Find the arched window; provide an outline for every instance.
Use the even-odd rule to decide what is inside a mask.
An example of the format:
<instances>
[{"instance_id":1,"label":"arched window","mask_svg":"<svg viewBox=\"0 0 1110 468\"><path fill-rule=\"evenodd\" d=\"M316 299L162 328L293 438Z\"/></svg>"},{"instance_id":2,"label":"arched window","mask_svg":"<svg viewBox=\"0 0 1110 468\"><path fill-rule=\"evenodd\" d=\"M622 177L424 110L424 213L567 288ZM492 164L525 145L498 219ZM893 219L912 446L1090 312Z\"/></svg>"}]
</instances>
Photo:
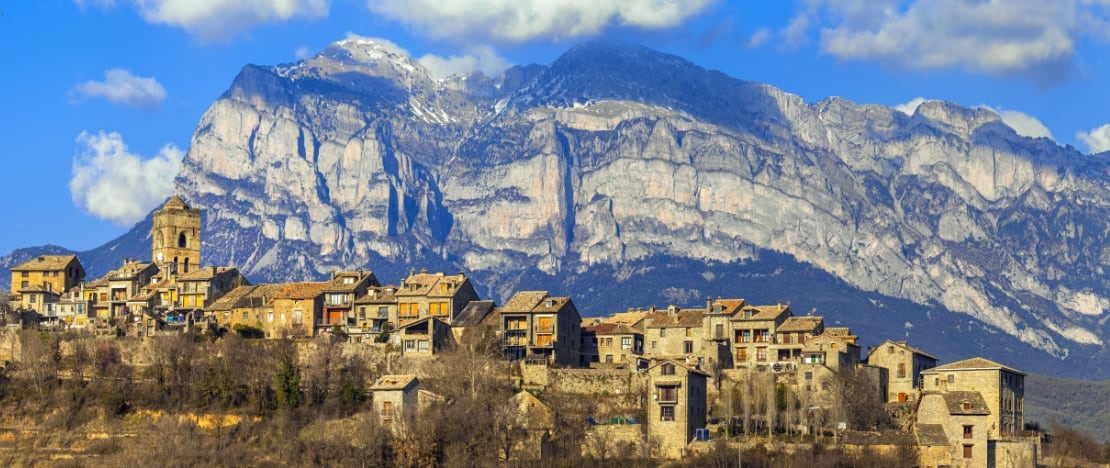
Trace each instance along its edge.
<instances>
[{"instance_id":1,"label":"arched window","mask_svg":"<svg viewBox=\"0 0 1110 468\"><path fill-rule=\"evenodd\" d=\"M675 373L675 367L673 364L669 363L664 363L662 366L661 370L661 374L664 375L674 375Z\"/></svg>"},{"instance_id":2,"label":"arched window","mask_svg":"<svg viewBox=\"0 0 1110 468\"><path fill-rule=\"evenodd\" d=\"M187 247L187 241L186 234L183 232L179 234L178 239L178 246L179 248L183 248Z\"/></svg>"},{"instance_id":3,"label":"arched window","mask_svg":"<svg viewBox=\"0 0 1110 468\"><path fill-rule=\"evenodd\" d=\"M174 260L173 260L171 273L175 273L177 272L178 262L179 261L178 257L174 257Z\"/></svg>"},{"instance_id":4,"label":"arched window","mask_svg":"<svg viewBox=\"0 0 1110 468\"><path fill-rule=\"evenodd\" d=\"M183 272L188 274L190 265L189 261L190 259L189 258L185 258L184 261L184 268Z\"/></svg>"}]
</instances>

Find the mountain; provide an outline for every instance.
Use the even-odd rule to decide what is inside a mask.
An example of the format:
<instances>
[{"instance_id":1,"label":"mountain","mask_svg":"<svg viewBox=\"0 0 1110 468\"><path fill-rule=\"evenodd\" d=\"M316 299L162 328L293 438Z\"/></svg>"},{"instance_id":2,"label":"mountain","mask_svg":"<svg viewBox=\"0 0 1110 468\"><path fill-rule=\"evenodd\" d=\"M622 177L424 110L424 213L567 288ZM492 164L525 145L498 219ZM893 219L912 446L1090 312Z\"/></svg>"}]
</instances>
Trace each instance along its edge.
<instances>
[{"instance_id":1,"label":"mountain","mask_svg":"<svg viewBox=\"0 0 1110 468\"><path fill-rule=\"evenodd\" d=\"M859 331L865 345L905 336L944 359L981 355L1027 370L1062 376L1108 378L1106 339L1110 338L1110 243L1110 153L1086 155L1052 141L1019 136L992 111L939 101L924 102L911 116L889 107L831 98L812 103L767 85L739 80L670 55L634 45L593 42L574 47L551 64L514 67L497 79L474 74L434 80L419 63L383 41L351 39L334 43L314 57L279 66L247 65L202 117L176 182L178 193L206 212L204 262L237 265L256 282L320 277L335 269L369 267L390 282L412 268L468 271L488 296L503 301L515 288L546 289L573 296L585 315L604 314L632 306L700 304L708 296L744 297L754 302L790 302L798 312L815 311Z\"/></svg>"}]
</instances>

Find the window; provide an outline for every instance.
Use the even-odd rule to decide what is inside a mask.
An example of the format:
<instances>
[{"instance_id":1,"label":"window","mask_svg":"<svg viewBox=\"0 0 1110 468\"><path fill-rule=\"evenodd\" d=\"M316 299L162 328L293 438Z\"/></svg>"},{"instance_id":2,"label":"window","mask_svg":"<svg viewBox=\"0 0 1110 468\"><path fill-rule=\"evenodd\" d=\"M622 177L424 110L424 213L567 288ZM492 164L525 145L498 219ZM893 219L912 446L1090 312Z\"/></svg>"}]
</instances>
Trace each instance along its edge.
<instances>
[{"instance_id":1,"label":"window","mask_svg":"<svg viewBox=\"0 0 1110 468\"><path fill-rule=\"evenodd\" d=\"M365 320L366 318L366 307L362 305L359 309L359 319L361 320Z\"/></svg>"},{"instance_id":2,"label":"window","mask_svg":"<svg viewBox=\"0 0 1110 468\"><path fill-rule=\"evenodd\" d=\"M28 297L30 297L30 303L36 303L37 301L37 295L33 294L32 294Z\"/></svg>"},{"instance_id":3,"label":"window","mask_svg":"<svg viewBox=\"0 0 1110 468\"><path fill-rule=\"evenodd\" d=\"M664 363L661 367L661 375L675 375L675 368L674 364L670 363Z\"/></svg>"},{"instance_id":4,"label":"window","mask_svg":"<svg viewBox=\"0 0 1110 468\"><path fill-rule=\"evenodd\" d=\"M675 410L674 406L661 406L660 409L660 417L661 421L675 421Z\"/></svg>"},{"instance_id":5,"label":"window","mask_svg":"<svg viewBox=\"0 0 1110 468\"><path fill-rule=\"evenodd\" d=\"M685 336L687 337L691 337L692 335L692 328L688 327L686 327L685 332Z\"/></svg>"},{"instance_id":6,"label":"window","mask_svg":"<svg viewBox=\"0 0 1110 468\"><path fill-rule=\"evenodd\" d=\"M382 412L382 418L392 418L393 414L392 407L392 401L383 401Z\"/></svg>"},{"instance_id":7,"label":"window","mask_svg":"<svg viewBox=\"0 0 1110 468\"><path fill-rule=\"evenodd\" d=\"M657 346L657 342L653 340L652 342L651 340L651 349L655 350Z\"/></svg>"},{"instance_id":8,"label":"window","mask_svg":"<svg viewBox=\"0 0 1110 468\"><path fill-rule=\"evenodd\" d=\"M892 346L888 346L887 350L889 355L894 353L894 347Z\"/></svg>"},{"instance_id":9,"label":"window","mask_svg":"<svg viewBox=\"0 0 1110 468\"><path fill-rule=\"evenodd\" d=\"M666 328L660 328L660 337L665 337L666 335Z\"/></svg>"},{"instance_id":10,"label":"window","mask_svg":"<svg viewBox=\"0 0 1110 468\"><path fill-rule=\"evenodd\" d=\"M806 381L807 380L812 380L813 376L813 372L811 371L806 371L804 375Z\"/></svg>"},{"instance_id":11,"label":"window","mask_svg":"<svg viewBox=\"0 0 1110 468\"><path fill-rule=\"evenodd\" d=\"M963 425L963 438L968 439L969 439L973 438L973 425Z\"/></svg>"},{"instance_id":12,"label":"window","mask_svg":"<svg viewBox=\"0 0 1110 468\"><path fill-rule=\"evenodd\" d=\"M605 362L608 363L613 363L613 355L611 354L607 354L605 357Z\"/></svg>"},{"instance_id":13,"label":"window","mask_svg":"<svg viewBox=\"0 0 1110 468\"><path fill-rule=\"evenodd\" d=\"M963 444L963 458L968 459L973 458L972 453L973 445L969 444L965 444L964 446Z\"/></svg>"},{"instance_id":14,"label":"window","mask_svg":"<svg viewBox=\"0 0 1110 468\"><path fill-rule=\"evenodd\" d=\"M21 287L24 288L30 287L29 286L29 281L22 281L21 283Z\"/></svg>"},{"instance_id":15,"label":"window","mask_svg":"<svg viewBox=\"0 0 1110 468\"><path fill-rule=\"evenodd\" d=\"M736 360L742 362L748 361L747 360L747 352L746 354L747 349L745 348L738 348L736 354Z\"/></svg>"},{"instance_id":16,"label":"window","mask_svg":"<svg viewBox=\"0 0 1110 468\"><path fill-rule=\"evenodd\" d=\"M693 353L693 341L686 340L688 341L684 341L684 353L688 354Z\"/></svg>"},{"instance_id":17,"label":"window","mask_svg":"<svg viewBox=\"0 0 1110 468\"><path fill-rule=\"evenodd\" d=\"M905 378L906 376L906 368L905 363L899 363L898 365L897 374L897 378Z\"/></svg>"},{"instance_id":18,"label":"window","mask_svg":"<svg viewBox=\"0 0 1110 468\"><path fill-rule=\"evenodd\" d=\"M302 309L295 309L291 312L293 313L292 320L292 325L298 326L302 324L303 320L303 313Z\"/></svg>"},{"instance_id":19,"label":"window","mask_svg":"<svg viewBox=\"0 0 1110 468\"><path fill-rule=\"evenodd\" d=\"M242 311L242 319L244 322L249 320L249 313L248 311L244 311L243 313Z\"/></svg>"},{"instance_id":20,"label":"window","mask_svg":"<svg viewBox=\"0 0 1110 468\"><path fill-rule=\"evenodd\" d=\"M658 401L663 402L678 402L678 395L677 386L669 385L667 386L661 386L657 387L657 397Z\"/></svg>"},{"instance_id":21,"label":"window","mask_svg":"<svg viewBox=\"0 0 1110 468\"><path fill-rule=\"evenodd\" d=\"M632 345L632 337L621 337L621 348L627 350L627 349L631 349Z\"/></svg>"},{"instance_id":22,"label":"window","mask_svg":"<svg viewBox=\"0 0 1110 468\"><path fill-rule=\"evenodd\" d=\"M753 341L752 340L752 334L751 330L743 330L741 333L741 337L740 341L745 343Z\"/></svg>"},{"instance_id":23,"label":"window","mask_svg":"<svg viewBox=\"0 0 1110 468\"><path fill-rule=\"evenodd\" d=\"M356 278L349 276L342 278L342 283L345 284L354 284Z\"/></svg>"},{"instance_id":24,"label":"window","mask_svg":"<svg viewBox=\"0 0 1110 468\"><path fill-rule=\"evenodd\" d=\"M183 248L187 247L187 239L186 234L183 232L179 234L178 241L178 246L179 248Z\"/></svg>"},{"instance_id":25,"label":"window","mask_svg":"<svg viewBox=\"0 0 1110 468\"><path fill-rule=\"evenodd\" d=\"M947 377L947 382L950 384L954 383L954 374L948 374Z\"/></svg>"},{"instance_id":26,"label":"window","mask_svg":"<svg viewBox=\"0 0 1110 468\"><path fill-rule=\"evenodd\" d=\"M759 361L766 361L767 359L767 348L763 347L760 347L756 349L756 360Z\"/></svg>"},{"instance_id":27,"label":"window","mask_svg":"<svg viewBox=\"0 0 1110 468\"><path fill-rule=\"evenodd\" d=\"M793 342L792 335L793 334L787 333L783 335L783 343L786 344L790 344Z\"/></svg>"},{"instance_id":28,"label":"window","mask_svg":"<svg viewBox=\"0 0 1110 468\"><path fill-rule=\"evenodd\" d=\"M388 318L388 306L379 306L378 311L378 317L381 318Z\"/></svg>"},{"instance_id":29,"label":"window","mask_svg":"<svg viewBox=\"0 0 1110 468\"><path fill-rule=\"evenodd\" d=\"M419 340L418 343L418 351L423 352L427 352L429 349L429 345L427 340Z\"/></svg>"},{"instance_id":30,"label":"window","mask_svg":"<svg viewBox=\"0 0 1110 468\"><path fill-rule=\"evenodd\" d=\"M715 327L715 338L720 339L724 338L724 331L723 324L716 324Z\"/></svg>"},{"instance_id":31,"label":"window","mask_svg":"<svg viewBox=\"0 0 1110 468\"><path fill-rule=\"evenodd\" d=\"M548 347L552 346L552 335L536 335L536 346L543 347Z\"/></svg>"},{"instance_id":32,"label":"window","mask_svg":"<svg viewBox=\"0 0 1110 468\"><path fill-rule=\"evenodd\" d=\"M267 320L270 322L272 322L274 318L274 314L273 311L269 311L267 315Z\"/></svg>"},{"instance_id":33,"label":"window","mask_svg":"<svg viewBox=\"0 0 1110 468\"><path fill-rule=\"evenodd\" d=\"M415 350L415 340L405 340L404 343L404 349L406 352L410 352Z\"/></svg>"}]
</instances>

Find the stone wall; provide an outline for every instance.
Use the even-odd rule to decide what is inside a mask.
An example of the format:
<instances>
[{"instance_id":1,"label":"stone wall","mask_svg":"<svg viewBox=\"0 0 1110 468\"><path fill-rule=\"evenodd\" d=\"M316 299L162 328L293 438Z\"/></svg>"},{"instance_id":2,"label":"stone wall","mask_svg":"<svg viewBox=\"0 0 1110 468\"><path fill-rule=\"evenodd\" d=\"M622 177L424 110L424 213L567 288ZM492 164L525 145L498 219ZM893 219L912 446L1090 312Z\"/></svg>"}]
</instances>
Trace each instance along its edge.
<instances>
[{"instance_id":1,"label":"stone wall","mask_svg":"<svg viewBox=\"0 0 1110 468\"><path fill-rule=\"evenodd\" d=\"M582 454L587 457L602 459L609 457L625 455L642 454L645 441L645 427L641 424L600 424L589 427L582 446Z\"/></svg>"}]
</instances>

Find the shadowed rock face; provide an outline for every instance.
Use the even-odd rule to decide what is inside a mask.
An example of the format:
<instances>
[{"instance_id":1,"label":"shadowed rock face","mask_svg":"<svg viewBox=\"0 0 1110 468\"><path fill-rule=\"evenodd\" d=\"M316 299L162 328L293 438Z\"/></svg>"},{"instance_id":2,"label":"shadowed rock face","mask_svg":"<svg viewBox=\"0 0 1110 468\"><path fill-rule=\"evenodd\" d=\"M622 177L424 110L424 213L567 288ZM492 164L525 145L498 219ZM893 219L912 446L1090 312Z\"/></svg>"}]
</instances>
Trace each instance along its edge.
<instances>
[{"instance_id":1,"label":"shadowed rock face","mask_svg":"<svg viewBox=\"0 0 1110 468\"><path fill-rule=\"evenodd\" d=\"M416 261L471 271L498 299L509 294L528 270L568 279L599 266L646 265L660 257L722 263L757 261L763 252L775 252L828 273L859 290L967 315L1059 359L1074 349L1104 349L1110 308L1110 188L1109 155L1084 155L1048 140L1020 137L992 112L938 101L923 103L911 117L886 106L860 105L834 97L813 104L766 85L740 81L665 54L634 46L592 43L573 48L550 66L516 67L497 80L478 75L435 81L417 62L378 42L350 40L333 44L316 57L279 67L248 66L202 118L176 184L187 200L206 210L205 263L235 264L258 280L300 279L343 267L403 268ZM587 313L612 312L582 304ZM748 295L738 283L730 295Z\"/></svg>"}]
</instances>

